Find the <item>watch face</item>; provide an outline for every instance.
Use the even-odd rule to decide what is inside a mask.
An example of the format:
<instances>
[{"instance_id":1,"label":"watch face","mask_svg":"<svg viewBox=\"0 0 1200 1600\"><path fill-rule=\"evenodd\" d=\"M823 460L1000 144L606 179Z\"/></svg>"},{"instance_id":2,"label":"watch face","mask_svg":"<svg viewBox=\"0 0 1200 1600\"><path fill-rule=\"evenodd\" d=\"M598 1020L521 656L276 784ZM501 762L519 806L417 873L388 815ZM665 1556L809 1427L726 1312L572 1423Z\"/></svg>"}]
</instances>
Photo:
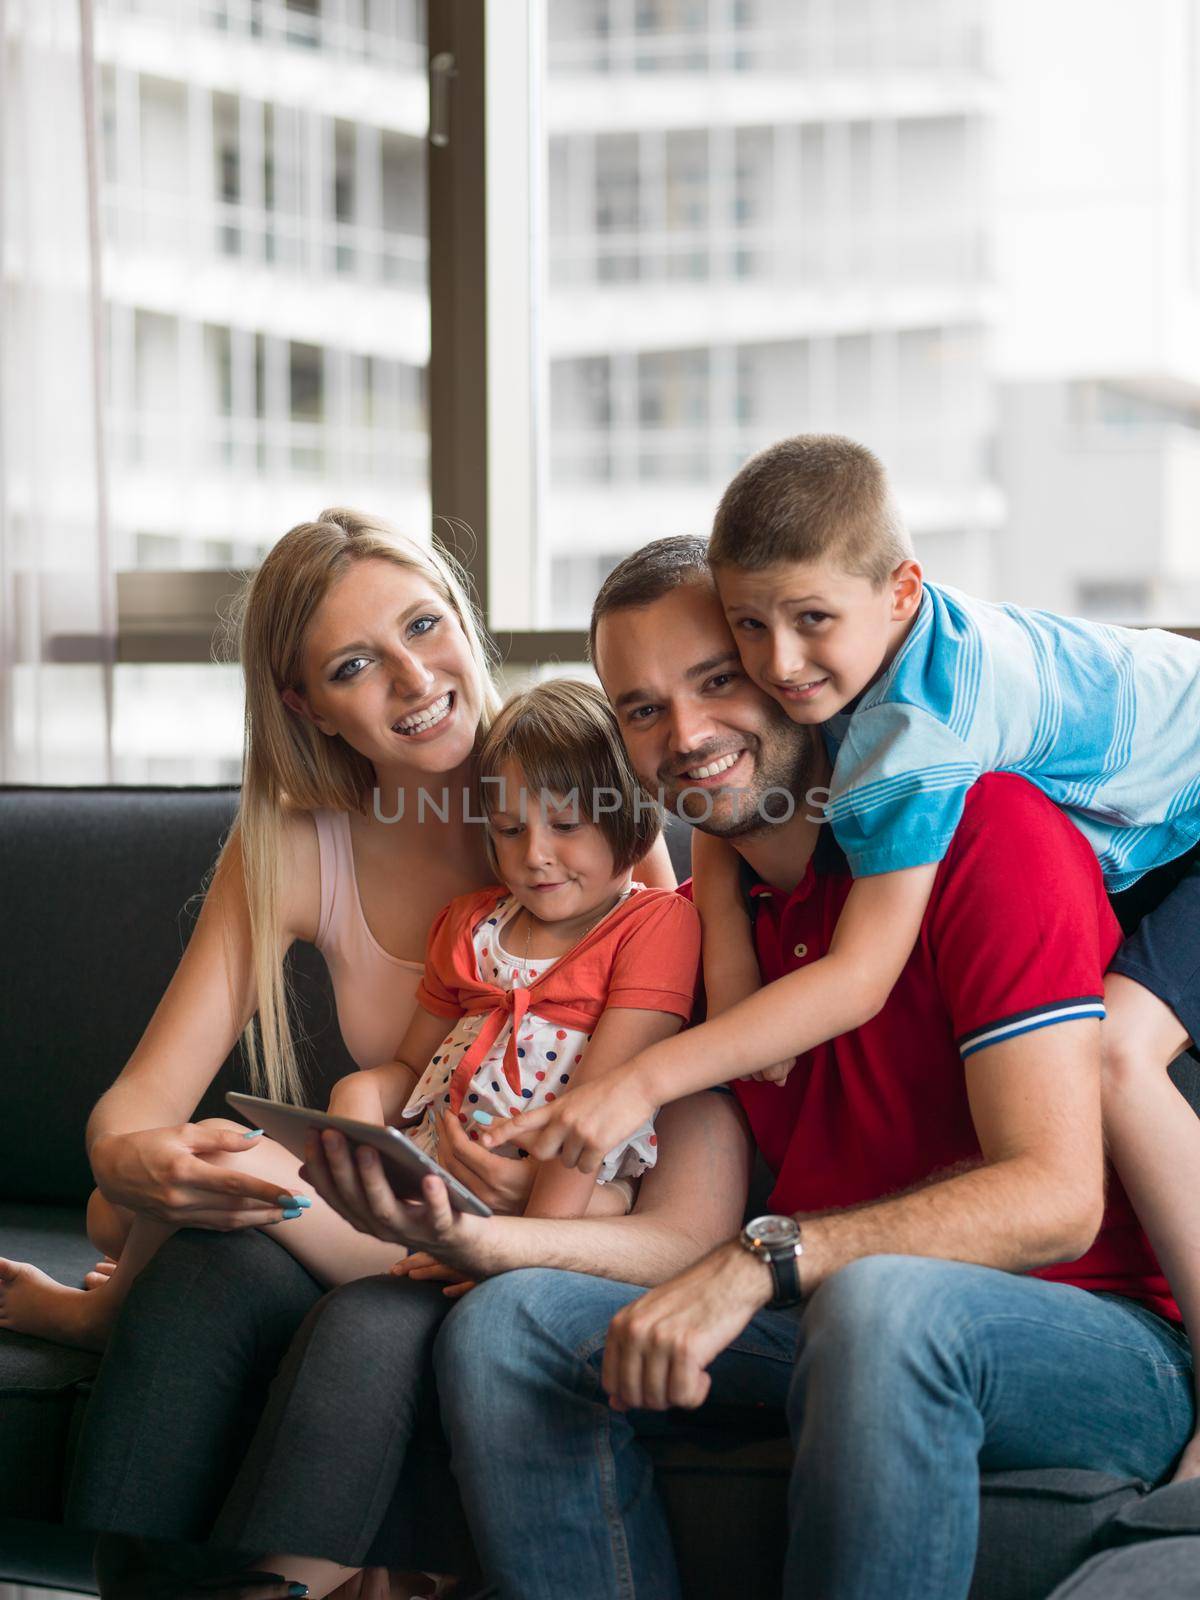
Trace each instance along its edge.
<instances>
[{"instance_id":1,"label":"watch face","mask_svg":"<svg viewBox=\"0 0 1200 1600\"><path fill-rule=\"evenodd\" d=\"M749 1238L766 1246L784 1245L794 1243L799 1233L798 1225L791 1217L780 1215L765 1215L752 1220L747 1226L745 1231Z\"/></svg>"}]
</instances>

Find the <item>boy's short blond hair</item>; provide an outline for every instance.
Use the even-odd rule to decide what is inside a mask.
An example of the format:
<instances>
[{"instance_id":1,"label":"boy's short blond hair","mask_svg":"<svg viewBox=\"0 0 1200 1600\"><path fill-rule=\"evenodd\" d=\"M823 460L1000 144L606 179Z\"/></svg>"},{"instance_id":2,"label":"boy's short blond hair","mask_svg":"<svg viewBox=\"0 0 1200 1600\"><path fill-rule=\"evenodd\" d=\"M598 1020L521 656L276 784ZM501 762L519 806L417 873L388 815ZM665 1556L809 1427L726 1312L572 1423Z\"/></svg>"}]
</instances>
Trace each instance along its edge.
<instances>
[{"instance_id":1,"label":"boy's short blond hair","mask_svg":"<svg viewBox=\"0 0 1200 1600\"><path fill-rule=\"evenodd\" d=\"M505 762L514 762L524 774L529 810L535 810L541 796L571 797L581 821L595 821L612 850L616 874L640 862L662 831L659 812L640 784L629 760L614 712L602 692L589 682L559 678L547 680L509 698L490 727L477 756L478 799L488 817L502 804L494 780ZM515 811L514 797L504 796L504 809ZM489 832L488 853L495 865Z\"/></svg>"},{"instance_id":2,"label":"boy's short blond hair","mask_svg":"<svg viewBox=\"0 0 1200 1600\"><path fill-rule=\"evenodd\" d=\"M839 435L803 434L782 440L751 458L729 484L718 506L708 550L710 564L757 571L780 562L831 561L846 572L881 586L901 562L914 556L913 545L894 502L884 468L870 449Z\"/></svg>"}]
</instances>

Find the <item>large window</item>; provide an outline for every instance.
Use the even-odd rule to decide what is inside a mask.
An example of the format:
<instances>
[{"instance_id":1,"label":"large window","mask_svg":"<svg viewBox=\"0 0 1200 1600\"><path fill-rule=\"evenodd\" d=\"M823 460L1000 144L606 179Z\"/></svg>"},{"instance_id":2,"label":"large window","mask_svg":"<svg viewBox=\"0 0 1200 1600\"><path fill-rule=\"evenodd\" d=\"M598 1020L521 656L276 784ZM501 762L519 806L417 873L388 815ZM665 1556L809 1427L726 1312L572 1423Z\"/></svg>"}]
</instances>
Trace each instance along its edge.
<instances>
[{"instance_id":1,"label":"large window","mask_svg":"<svg viewBox=\"0 0 1200 1600\"><path fill-rule=\"evenodd\" d=\"M234 777L238 759L238 683L233 670L204 664L213 618L233 582L288 526L330 503L360 504L424 533L434 512L468 566L513 673L577 663L594 590L619 557L658 534L707 531L720 490L747 455L788 432L842 431L866 441L885 459L930 574L980 594L1109 619L1175 625L1200 618L1200 208L1194 133L1200 100L1200 30L1079 28L1076 10L991 0L308 0L96 0L94 41L107 500L103 562L117 579L118 619L71 608L89 554L90 509L67 492L91 457L88 429L59 426L85 385L86 324L12 317L13 344L36 372L36 337L69 380L6 401L4 561L12 674L2 729L8 779L91 773L74 732L90 635L117 634L119 658L109 685L113 777L131 781ZM36 90L77 81L45 69L62 43L48 19L77 10L74 0L9 0L5 130L15 159L51 126ZM57 213L17 183L5 245L9 280L55 279L65 253ZM37 582L20 570L44 530L73 530ZM87 213L59 163L59 212Z\"/></svg>"}]
</instances>

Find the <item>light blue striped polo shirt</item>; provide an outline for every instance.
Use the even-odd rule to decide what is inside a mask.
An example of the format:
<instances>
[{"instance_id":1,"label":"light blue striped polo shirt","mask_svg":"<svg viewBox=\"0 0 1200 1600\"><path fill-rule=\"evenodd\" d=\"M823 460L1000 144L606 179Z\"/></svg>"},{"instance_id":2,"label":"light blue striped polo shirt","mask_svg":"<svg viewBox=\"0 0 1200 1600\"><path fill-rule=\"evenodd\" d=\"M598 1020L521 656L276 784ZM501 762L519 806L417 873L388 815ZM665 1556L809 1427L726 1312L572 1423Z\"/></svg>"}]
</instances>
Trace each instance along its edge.
<instances>
[{"instance_id":1,"label":"light blue striped polo shirt","mask_svg":"<svg viewBox=\"0 0 1200 1600\"><path fill-rule=\"evenodd\" d=\"M985 771L1005 771L1024 776L1063 809L1093 845L1110 892L1127 888L1145 872L1180 855L1200 838L1200 643L1158 630L1130 630L972 598L953 589L927 583L915 621L890 667L860 698L854 709L831 718L823 728L834 766L828 815L856 878L942 860L959 821L967 788Z\"/></svg>"}]
</instances>

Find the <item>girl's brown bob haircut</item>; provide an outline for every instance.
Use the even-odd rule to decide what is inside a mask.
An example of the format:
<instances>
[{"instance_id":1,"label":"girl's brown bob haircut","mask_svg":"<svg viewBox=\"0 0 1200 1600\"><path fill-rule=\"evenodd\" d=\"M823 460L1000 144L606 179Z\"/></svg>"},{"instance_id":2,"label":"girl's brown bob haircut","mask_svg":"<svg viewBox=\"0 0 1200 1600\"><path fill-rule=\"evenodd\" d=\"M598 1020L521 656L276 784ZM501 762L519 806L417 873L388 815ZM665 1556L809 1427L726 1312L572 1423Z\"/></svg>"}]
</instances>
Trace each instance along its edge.
<instances>
[{"instance_id":1,"label":"girl's brown bob haircut","mask_svg":"<svg viewBox=\"0 0 1200 1600\"><path fill-rule=\"evenodd\" d=\"M519 767L524 778L527 807L568 801L581 821L595 822L612 850L615 873L625 872L644 857L661 833L661 812L637 779L627 755L614 714L602 692L592 684L578 680L552 679L516 694L503 705L484 738L477 757L477 799L488 818L501 808L518 813L518 798L499 793L500 767L510 762Z\"/></svg>"}]
</instances>

